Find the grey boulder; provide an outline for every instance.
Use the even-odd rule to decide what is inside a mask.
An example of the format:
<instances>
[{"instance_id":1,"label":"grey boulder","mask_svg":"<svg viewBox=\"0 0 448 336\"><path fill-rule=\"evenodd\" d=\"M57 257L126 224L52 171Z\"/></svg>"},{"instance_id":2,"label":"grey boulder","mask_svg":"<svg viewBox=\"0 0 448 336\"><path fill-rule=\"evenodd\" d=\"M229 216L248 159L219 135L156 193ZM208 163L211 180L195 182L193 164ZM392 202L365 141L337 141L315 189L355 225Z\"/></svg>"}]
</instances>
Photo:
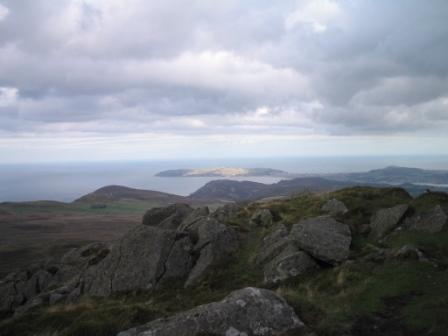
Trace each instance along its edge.
<instances>
[{"instance_id":1,"label":"grey boulder","mask_svg":"<svg viewBox=\"0 0 448 336\"><path fill-rule=\"evenodd\" d=\"M330 200L329 200L322 206L322 210L329 213L329 214L334 215L344 214L348 212L347 208L343 202L334 198Z\"/></svg>"},{"instance_id":2,"label":"grey boulder","mask_svg":"<svg viewBox=\"0 0 448 336\"><path fill-rule=\"evenodd\" d=\"M277 256L271 261L264 266L264 285L275 285L287 280L291 279L308 272L311 270L318 268L317 263L306 253L297 249L294 245L290 244Z\"/></svg>"},{"instance_id":3,"label":"grey boulder","mask_svg":"<svg viewBox=\"0 0 448 336\"><path fill-rule=\"evenodd\" d=\"M289 235L288 231L285 225L281 224L277 224L274 228L271 233L264 237L260 245L259 251L255 261L259 265L267 263L280 253L290 242L288 235Z\"/></svg>"},{"instance_id":4,"label":"grey boulder","mask_svg":"<svg viewBox=\"0 0 448 336\"><path fill-rule=\"evenodd\" d=\"M179 313L167 318L158 319L141 326L119 333L118 336L197 336L201 335L246 336L261 335L265 336L284 335L288 333L298 333L305 330L305 326L285 300L273 292L268 290L248 287L233 292L220 302L215 302L199 306L188 311Z\"/></svg>"},{"instance_id":5,"label":"grey boulder","mask_svg":"<svg viewBox=\"0 0 448 336\"><path fill-rule=\"evenodd\" d=\"M252 216L250 220L253 225L257 227L268 227L272 225L273 221L273 216L270 210L268 209L257 209Z\"/></svg>"},{"instance_id":6,"label":"grey boulder","mask_svg":"<svg viewBox=\"0 0 448 336\"><path fill-rule=\"evenodd\" d=\"M233 229L211 217L206 217L195 224L195 234L197 238L197 241L194 247L194 252L199 256L192 270L191 271L185 284L187 287L198 283L203 279L210 267L226 262L237 249L239 244L237 234Z\"/></svg>"},{"instance_id":7,"label":"grey boulder","mask_svg":"<svg viewBox=\"0 0 448 336\"><path fill-rule=\"evenodd\" d=\"M428 212L418 215L413 216L407 219L405 223L406 228L410 230L434 233L440 232L444 230L448 227L448 216L439 204L432 209Z\"/></svg>"},{"instance_id":8,"label":"grey boulder","mask_svg":"<svg viewBox=\"0 0 448 336\"><path fill-rule=\"evenodd\" d=\"M372 216L370 224L371 230L371 235L378 237L382 237L389 233L399 225L402 219L407 211L409 206L405 204L401 204L390 208L379 210L376 214Z\"/></svg>"},{"instance_id":9,"label":"grey boulder","mask_svg":"<svg viewBox=\"0 0 448 336\"><path fill-rule=\"evenodd\" d=\"M336 264L343 261L348 258L351 241L351 233L348 225L337 221L331 217L327 216L321 216L303 220L293 226L290 233L290 239L294 241L299 248L307 252L316 259L332 264Z\"/></svg>"},{"instance_id":10,"label":"grey boulder","mask_svg":"<svg viewBox=\"0 0 448 336\"><path fill-rule=\"evenodd\" d=\"M163 280L172 277L181 278L187 276L189 268L192 264L192 257L190 253L192 244L187 237L172 230L166 230L151 226L139 225L130 231L112 245L110 253L97 265L88 269L85 273L83 278L84 292L94 296L108 296L113 293L140 290L152 290Z\"/></svg>"},{"instance_id":11,"label":"grey boulder","mask_svg":"<svg viewBox=\"0 0 448 336\"><path fill-rule=\"evenodd\" d=\"M207 206L203 207L199 207L193 210L182 222L177 229L179 231L189 231L190 227L203 218L209 216L210 212L209 208Z\"/></svg>"}]
</instances>

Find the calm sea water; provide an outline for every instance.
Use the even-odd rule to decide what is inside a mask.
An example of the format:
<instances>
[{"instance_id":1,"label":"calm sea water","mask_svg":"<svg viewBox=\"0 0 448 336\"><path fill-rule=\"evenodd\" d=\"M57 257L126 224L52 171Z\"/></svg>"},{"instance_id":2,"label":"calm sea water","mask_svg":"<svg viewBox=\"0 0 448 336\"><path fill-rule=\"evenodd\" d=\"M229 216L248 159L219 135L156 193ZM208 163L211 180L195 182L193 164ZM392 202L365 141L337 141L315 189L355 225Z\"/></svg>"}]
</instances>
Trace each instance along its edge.
<instances>
[{"instance_id":1,"label":"calm sea water","mask_svg":"<svg viewBox=\"0 0 448 336\"><path fill-rule=\"evenodd\" d=\"M11 165L0 165L0 201L19 201L44 200L71 201L83 195L106 185L123 185L136 188L155 190L184 195L188 195L206 183L217 178L163 178L154 176L157 172L168 169L187 168L197 168L231 166L242 167L260 167L280 169L293 173L330 173L364 171L394 165L432 169L448 170L448 157L423 157L349 157L262 159L242 159L174 161L116 162L88 163L17 164ZM279 178L269 177L253 177L248 178L234 178L238 180L248 180L269 183L277 182Z\"/></svg>"}]
</instances>

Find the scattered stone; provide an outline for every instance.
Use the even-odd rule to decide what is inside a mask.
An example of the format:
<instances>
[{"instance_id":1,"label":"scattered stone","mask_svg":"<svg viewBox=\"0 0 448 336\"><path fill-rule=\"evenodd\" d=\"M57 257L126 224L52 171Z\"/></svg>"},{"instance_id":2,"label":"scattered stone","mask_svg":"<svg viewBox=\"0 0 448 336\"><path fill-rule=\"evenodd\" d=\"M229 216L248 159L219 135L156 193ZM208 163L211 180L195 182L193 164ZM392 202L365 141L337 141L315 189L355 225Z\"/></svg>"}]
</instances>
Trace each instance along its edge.
<instances>
[{"instance_id":1,"label":"scattered stone","mask_svg":"<svg viewBox=\"0 0 448 336\"><path fill-rule=\"evenodd\" d=\"M196 307L188 311L179 313L167 318L158 319L141 326L119 333L118 336L170 336L174 335L181 336L218 335L226 336L241 335L255 335L272 336L303 331L305 326L285 300L273 292L268 290L248 287L233 292L220 302L215 302Z\"/></svg>"},{"instance_id":2,"label":"scattered stone","mask_svg":"<svg viewBox=\"0 0 448 336\"><path fill-rule=\"evenodd\" d=\"M380 210L373 216L372 216L370 225L371 227L371 235L378 237L383 237L397 227L405 214L409 207L409 206L405 204L401 204L394 207Z\"/></svg>"},{"instance_id":3,"label":"scattered stone","mask_svg":"<svg viewBox=\"0 0 448 336\"><path fill-rule=\"evenodd\" d=\"M303 220L293 226L290 235L290 239L297 243L299 248L307 252L315 258L328 263L335 264L343 261L348 258L351 241L351 233L348 225L339 222L329 216L321 216Z\"/></svg>"},{"instance_id":4,"label":"scattered stone","mask_svg":"<svg viewBox=\"0 0 448 336\"><path fill-rule=\"evenodd\" d=\"M343 202L334 198L330 200L329 200L322 206L322 210L327 212L331 215L342 215L348 212L347 208Z\"/></svg>"},{"instance_id":5,"label":"scattered stone","mask_svg":"<svg viewBox=\"0 0 448 336\"><path fill-rule=\"evenodd\" d=\"M273 216L270 210L268 209L257 209L252 216L250 220L251 224L252 224L257 227L269 227L272 225L273 221Z\"/></svg>"}]
</instances>

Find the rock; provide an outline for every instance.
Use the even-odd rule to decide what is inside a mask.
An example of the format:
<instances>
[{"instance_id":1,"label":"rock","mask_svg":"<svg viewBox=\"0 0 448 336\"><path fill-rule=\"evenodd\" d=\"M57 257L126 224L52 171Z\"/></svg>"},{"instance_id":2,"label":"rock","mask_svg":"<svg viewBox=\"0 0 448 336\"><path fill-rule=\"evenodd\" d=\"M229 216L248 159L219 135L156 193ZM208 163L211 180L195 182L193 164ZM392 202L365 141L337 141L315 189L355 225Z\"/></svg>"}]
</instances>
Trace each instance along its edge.
<instances>
[{"instance_id":1,"label":"rock","mask_svg":"<svg viewBox=\"0 0 448 336\"><path fill-rule=\"evenodd\" d=\"M232 229L213 218L208 217L196 224L198 241L197 239L194 249L199 256L186 281L185 286L190 286L196 284L202 280L210 266L214 266L227 261L232 254L238 249L238 238L236 232Z\"/></svg>"},{"instance_id":2,"label":"rock","mask_svg":"<svg viewBox=\"0 0 448 336\"><path fill-rule=\"evenodd\" d=\"M188 311L179 313L167 318L158 319L141 326L119 333L118 336L141 336L145 335L156 336L184 336L217 335L227 336L238 335L257 335L272 336L303 331L305 326L285 300L273 292L268 290L248 287L233 292L220 302L215 302L196 307Z\"/></svg>"},{"instance_id":3,"label":"rock","mask_svg":"<svg viewBox=\"0 0 448 336\"><path fill-rule=\"evenodd\" d=\"M87 245L70 251L64 255L59 263L54 263L46 268L48 272L53 274L53 283L50 283L53 287L72 280L74 278L79 279L80 275L88 268L101 262L110 253L111 243L97 242L98 243L92 243Z\"/></svg>"},{"instance_id":4,"label":"rock","mask_svg":"<svg viewBox=\"0 0 448 336\"><path fill-rule=\"evenodd\" d=\"M296 242L299 248L307 252L315 258L322 261L332 264L338 263L348 258L351 241L351 233L348 225L339 222L327 215L303 220L293 226L289 237Z\"/></svg>"},{"instance_id":5,"label":"rock","mask_svg":"<svg viewBox=\"0 0 448 336\"><path fill-rule=\"evenodd\" d=\"M108 296L112 293L141 290L151 290L155 288L161 278L171 276L186 277L188 273L186 265L190 264L190 253L182 248L189 245L184 239L186 235L180 235L172 230L165 230L154 226L140 225L133 229L112 245L110 253L97 265L90 267L83 276L84 290L88 294L96 296ZM173 255L180 259L175 262L173 260ZM179 238L182 242L176 242ZM180 269L175 268L180 265ZM165 275L168 269L169 273Z\"/></svg>"},{"instance_id":6,"label":"rock","mask_svg":"<svg viewBox=\"0 0 448 336\"><path fill-rule=\"evenodd\" d=\"M283 251L264 267L264 285L274 285L287 280L298 276L318 267L315 261L306 253L297 249L294 245L290 244Z\"/></svg>"},{"instance_id":7,"label":"rock","mask_svg":"<svg viewBox=\"0 0 448 336\"><path fill-rule=\"evenodd\" d=\"M288 231L285 225L279 224L274 227L273 231L264 238L260 246L258 254L256 258L256 263L260 265L268 262L280 253L290 242L288 235Z\"/></svg>"},{"instance_id":8,"label":"rock","mask_svg":"<svg viewBox=\"0 0 448 336\"><path fill-rule=\"evenodd\" d=\"M383 237L397 227L407 210L408 210L409 206L405 204L401 204L394 207L380 210L373 216L372 216L370 225L371 227L371 235L378 237Z\"/></svg>"},{"instance_id":9,"label":"rock","mask_svg":"<svg viewBox=\"0 0 448 336\"><path fill-rule=\"evenodd\" d=\"M332 215L337 215L342 214L342 215L348 212L347 208L343 202L334 198L330 200L329 200L322 206L322 210L327 212Z\"/></svg>"},{"instance_id":10,"label":"rock","mask_svg":"<svg viewBox=\"0 0 448 336\"><path fill-rule=\"evenodd\" d=\"M66 295L55 292L53 293L51 293L49 297L49 304L52 305L62 301L66 298Z\"/></svg>"},{"instance_id":11,"label":"rock","mask_svg":"<svg viewBox=\"0 0 448 336\"><path fill-rule=\"evenodd\" d=\"M251 224L252 224L257 227L268 227L272 225L273 221L273 216L270 210L268 209L257 209L252 216L250 220Z\"/></svg>"},{"instance_id":12,"label":"rock","mask_svg":"<svg viewBox=\"0 0 448 336\"><path fill-rule=\"evenodd\" d=\"M438 205L428 212L424 213L420 215L415 215L411 217L405 221L405 225L407 229L412 230L425 232L434 233L440 232L444 230L448 227L448 217L447 215L440 205Z\"/></svg>"},{"instance_id":13,"label":"rock","mask_svg":"<svg viewBox=\"0 0 448 336\"><path fill-rule=\"evenodd\" d=\"M163 275L160 280L159 283L172 279L180 279L185 278L188 273L189 273L193 266L193 259L192 255L193 247L193 243L188 235L181 235L176 238L174 245L173 245L164 265Z\"/></svg>"},{"instance_id":14,"label":"rock","mask_svg":"<svg viewBox=\"0 0 448 336\"><path fill-rule=\"evenodd\" d=\"M199 207L193 210L182 222L178 227L178 231L185 231L189 229L192 225L203 218L209 216L210 212L209 208L206 206L204 207Z\"/></svg>"},{"instance_id":15,"label":"rock","mask_svg":"<svg viewBox=\"0 0 448 336\"><path fill-rule=\"evenodd\" d=\"M18 295L14 286L14 282L12 281L5 281L0 283L0 312L8 313L13 311L15 307L16 306L20 304L21 304L22 299L21 301Z\"/></svg>"},{"instance_id":16,"label":"rock","mask_svg":"<svg viewBox=\"0 0 448 336\"><path fill-rule=\"evenodd\" d=\"M241 210L241 206L238 206L240 205L234 203L230 203L215 210L211 215L211 217L215 218L218 222L226 223L237 216L238 212Z\"/></svg>"},{"instance_id":17,"label":"rock","mask_svg":"<svg viewBox=\"0 0 448 336\"><path fill-rule=\"evenodd\" d=\"M177 203L166 207L152 208L145 213L142 224L150 226L157 226L164 229L168 229L175 230L182 222L193 210L188 204Z\"/></svg>"},{"instance_id":18,"label":"rock","mask_svg":"<svg viewBox=\"0 0 448 336\"><path fill-rule=\"evenodd\" d=\"M400 260L422 260L420 261L426 260L426 259L423 253L413 245L404 245L397 251L393 254L393 257Z\"/></svg>"}]
</instances>

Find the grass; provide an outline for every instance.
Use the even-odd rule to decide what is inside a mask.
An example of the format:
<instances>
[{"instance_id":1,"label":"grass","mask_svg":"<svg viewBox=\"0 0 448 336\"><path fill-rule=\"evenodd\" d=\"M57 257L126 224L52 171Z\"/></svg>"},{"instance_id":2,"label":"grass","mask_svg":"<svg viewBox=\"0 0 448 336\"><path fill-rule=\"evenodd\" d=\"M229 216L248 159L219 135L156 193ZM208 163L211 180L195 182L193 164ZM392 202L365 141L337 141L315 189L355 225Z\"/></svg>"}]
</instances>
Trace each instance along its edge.
<instances>
[{"instance_id":1,"label":"grass","mask_svg":"<svg viewBox=\"0 0 448 336\"><path fill-rule=\"evenodd\" d=\"M268 207L275 215L276 222L280 221L290 226L302 219L322 214L321 207L327 199L335 197L345 203L350 212L337 218L350 225L353 233L351 260L337 266L325 268L289 281L276 289L296 311L303 321L319 335L386 335L391 334L414 335L428 334L435 335L445 335L448 328L448 251L448 232L435 234L400 231L394 233L382 242L382 247L395 250L407 244L415 245L430 259L431 263L414 260L398 260L390 257L383 262L369 262L360 257L369 252L367 243L377 244L364 238L356 229L357 225L367 223L372 215L380 209L404 203L410 204L418 211L428 209L445 200L445 196L437 195L422 196L414 200L404 190L396 188L378 189L356 187L321 195L302 194L290 199L246 206L230 223L239 232L241 243L239 251L226 265L212 268L198 286L185 289L182 282L169 283L155 292L116 296L106 299L85 298L76 304L51 306L30 312L20 317L0 322L0 336L13 335L110 335L156 318L192 308L198 305L219 300L234 290L249 286L262 286L263 272L254 262L262 240L273 228L252 228L249 218L258 207Z\"/></svg>"},{"instance_id":2,"label":"grass","mask_svg":"<svg viewBox=\"0 0 448 336\"><path fill-rule=\"evenodd\" d=\"M96 208L95 204L79 202L71 203L67 203L46 201L11 203L4 203L0 204L0 209L1 209L11 214L21 215L38 214L65 214L88 215L125 215L142 214L147 210L153 207L164 206L165 204L154 202L135 200L123 200L105 203L106 207L102 208Z\"/></svg>"}]
</instances>

